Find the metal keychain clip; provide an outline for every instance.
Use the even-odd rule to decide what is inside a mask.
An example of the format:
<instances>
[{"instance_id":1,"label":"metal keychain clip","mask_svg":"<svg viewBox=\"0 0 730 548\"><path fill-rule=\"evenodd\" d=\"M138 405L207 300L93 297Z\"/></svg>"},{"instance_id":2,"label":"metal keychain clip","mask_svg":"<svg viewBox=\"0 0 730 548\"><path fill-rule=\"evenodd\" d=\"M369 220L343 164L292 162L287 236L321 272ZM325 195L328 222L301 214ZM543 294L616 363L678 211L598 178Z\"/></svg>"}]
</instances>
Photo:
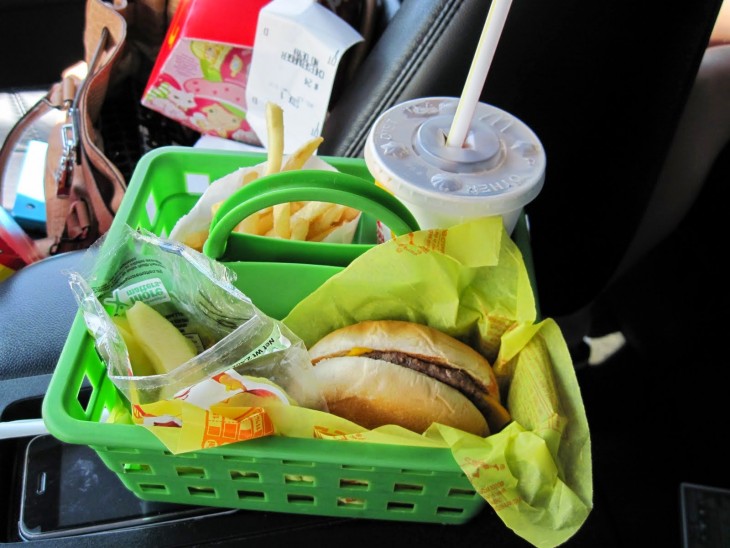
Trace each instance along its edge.
<instances>
[{"instance_id":1,"label":"metal keychain clip","mask_svg":"<svg viewBox=\"0 0 730 548\"><path fill-rule=\"evenodd\" d=\"M77 134L72 113L73 107L69 109L69 122L61 126L61 135L63 148L63 152L59 160L59 164L55 172L56 194L59 197L69 197L73 171L77 156Z\"/></svg>"}]
</instances>

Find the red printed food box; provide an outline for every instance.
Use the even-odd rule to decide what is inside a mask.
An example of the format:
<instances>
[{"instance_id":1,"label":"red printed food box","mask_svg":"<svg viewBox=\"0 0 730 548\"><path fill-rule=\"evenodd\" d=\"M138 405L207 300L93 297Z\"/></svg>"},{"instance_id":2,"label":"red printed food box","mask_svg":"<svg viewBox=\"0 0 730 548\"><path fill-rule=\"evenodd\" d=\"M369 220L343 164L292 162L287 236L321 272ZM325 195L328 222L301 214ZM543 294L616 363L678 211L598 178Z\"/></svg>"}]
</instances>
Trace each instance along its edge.
<instances>
[{"instance_id":1,"label":"red printed food box","mask_svg":"<svg viewBox=\"0 0 730 548\"><path fill-rule=\"evenodd\" d=\"M182 0L170 25L143 94L142 101L143 105L200 132L256 145L261 143L246 120L246 86L259 12L271 0Z\"/></svg>"}]
</instances>

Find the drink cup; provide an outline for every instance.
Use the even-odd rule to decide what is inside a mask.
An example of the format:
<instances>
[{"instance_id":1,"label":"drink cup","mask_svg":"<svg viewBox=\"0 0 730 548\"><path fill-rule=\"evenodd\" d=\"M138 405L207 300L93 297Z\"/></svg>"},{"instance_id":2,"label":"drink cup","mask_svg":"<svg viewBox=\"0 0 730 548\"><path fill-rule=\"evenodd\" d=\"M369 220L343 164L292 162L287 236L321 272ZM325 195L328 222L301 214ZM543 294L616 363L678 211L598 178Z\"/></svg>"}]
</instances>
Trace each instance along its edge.
<instances>
[{"instance_id":1,"label":"drink cup","mask_svg":"<svg viewBox=\"0 0 730 548\"><path fill-rule=\"evenodd\" d=\"M507 112L486 103L477 103L465 143L460 147L446 144L459 100L451 97L434 97L410 100L392 107L377 119L370 131L364 153L366 163L377 184L393 194L412 212L422 229L445 228L480 217L501 216L508 234L513 231L523 208L539 194L543 186L546 162L544 149L536 134L523 122ZM382 239L388 239L387 227L382 227Z\"/></svg>"}]
</instances>

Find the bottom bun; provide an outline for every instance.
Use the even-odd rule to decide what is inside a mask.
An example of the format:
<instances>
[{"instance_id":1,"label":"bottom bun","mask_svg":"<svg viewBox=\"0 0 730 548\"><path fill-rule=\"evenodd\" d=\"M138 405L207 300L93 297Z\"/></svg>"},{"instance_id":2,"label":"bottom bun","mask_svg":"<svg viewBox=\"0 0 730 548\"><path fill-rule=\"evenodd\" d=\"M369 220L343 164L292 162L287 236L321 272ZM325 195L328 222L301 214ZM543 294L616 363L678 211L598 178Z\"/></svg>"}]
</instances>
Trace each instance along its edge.
<instances>
[{"instance_id":1,"label":"bottom bun","mask_svg":"<svg viewBox=\"0 0 730 548\"><path fill-rule=\"evenodd\" d=\"M388 424L398 425L421 434L434 422L450 426L481 436L489 436L489 429L485 418L473 404L457 390L424 374L386 361L360 357L337 357L318 362L314 370L330 412L369 429Z\"/></svg>"}]
</instances>

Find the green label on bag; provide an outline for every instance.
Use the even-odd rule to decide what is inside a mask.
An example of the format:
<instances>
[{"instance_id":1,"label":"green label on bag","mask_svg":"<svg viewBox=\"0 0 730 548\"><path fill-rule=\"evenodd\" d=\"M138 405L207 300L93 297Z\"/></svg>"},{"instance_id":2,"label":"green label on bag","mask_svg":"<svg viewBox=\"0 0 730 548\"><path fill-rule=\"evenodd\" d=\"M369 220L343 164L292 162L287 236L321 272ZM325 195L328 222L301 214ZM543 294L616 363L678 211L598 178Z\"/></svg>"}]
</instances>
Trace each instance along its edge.
<instances>
[{"instance_id":1,"label":"green label on bag","mask_svg":"<svg viewBox=\"0 0 730 548\"><path fill-rule=\"evenodd\" d=\"M150 305L162 303L170 301L170 297L164 284L160 278L150 278L122 287L113 290L111 297L104 299L105 304L109 304L114 306L118 309L132 306L137 301L142 301Z\"/></svg>"}]
</instances>

